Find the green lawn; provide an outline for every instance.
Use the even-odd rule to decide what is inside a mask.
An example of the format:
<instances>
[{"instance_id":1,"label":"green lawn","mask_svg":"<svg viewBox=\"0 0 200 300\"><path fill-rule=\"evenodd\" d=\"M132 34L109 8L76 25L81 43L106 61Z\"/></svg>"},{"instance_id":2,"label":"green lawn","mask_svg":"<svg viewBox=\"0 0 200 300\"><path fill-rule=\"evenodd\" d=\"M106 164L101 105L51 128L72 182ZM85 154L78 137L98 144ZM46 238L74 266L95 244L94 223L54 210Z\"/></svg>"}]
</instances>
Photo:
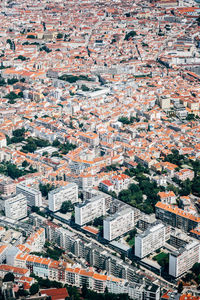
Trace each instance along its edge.
<instances>
[{"instance_id":1,"label":"green lawn","mask_svg":"<svg viewBox=\"0 0 200 300\"><path fill-rule=\"evenodd\" d=\"M163 263L168 261L169 259L169 254L162 252L160 253L152 258L154 259L152 260L156 260L157 261L159 265L163 265Z\"/></svg>"},{"instance_id":2,"label":"green lawn","mask_svg":"<svg viewBox=\"0 0 200 300\"><path fill-rule=\"evenodd\" d=\"M135 245L135 237L132 238L132 239L128 241L129 246L131 246L131 247Z\"/></svg>"}]
</instances>

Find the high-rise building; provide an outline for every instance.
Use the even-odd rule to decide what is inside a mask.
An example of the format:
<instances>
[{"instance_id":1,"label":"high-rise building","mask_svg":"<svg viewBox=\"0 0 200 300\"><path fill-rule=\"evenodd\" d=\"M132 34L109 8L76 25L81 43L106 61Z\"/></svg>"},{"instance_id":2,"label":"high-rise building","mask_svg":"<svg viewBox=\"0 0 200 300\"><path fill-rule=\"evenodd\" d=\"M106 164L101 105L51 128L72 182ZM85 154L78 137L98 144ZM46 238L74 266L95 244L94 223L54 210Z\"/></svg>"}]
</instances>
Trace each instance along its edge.
<instances>
[{"instance_id":1,"label":"high-rise building","mask_svg":"<svg viewBox=\"0 0 200 300\"><path fill-rule=\"evenodd\" d=\"M3 197L4 196L9 196L13 194L13 196L16 192L16 183L15 185L14 180L6 178L5 180L0 181L0 191Z\"/></svg>"},{"instance_id":2,"label":"high-rise building","mask_svg":"<svg viewBox=\"0 0 200 300\"><path fill-rule=\"evenodd\" d=\"M194 215L187 212L179 208L173 206L169 204L165 204L161 202L159 202L155 205L156 211L156 217L166 223L172 226L172 227L176 227L181 229L185 231L189 231L197 227L200 223L200 217Z\"/></svg>"},{"instance_id":3,"label":"high-rise building","mask_svg":"<svg viewBox=\"0 0 200 300\"><path fill-rule=\"evenodd\" d=\"M163 246L165 243L165 235L166 227L161 223L154 223L152 227L148 228L147 230L140 234L136 235L135 240L135 255L140 258L142 258L146 256L156 250Z\"/></svg>"},{"instance_id":4,"label":"high-rise building","mask_svg":"<svg viewBox=\"0 0 200 300\"><path fill-rule=\"evenodd\" d=\"M6 217L17 220L19 220L26 217L27 215L27 201L26 196L25 196L21 193L17 195L16 196L5 200L5 213Z\"/></svg>"},{"instance_id":5,"label":"high-rise building","mask_svg":"<svg viewBox=\"0 0 200 300\"><path fill-rule=\"evenodd\" d=\"M80 204L77 204L75 207L75 223L82 226L83 225L101 216L106 214L105 197L102 196L102 195L98 195Z\"/></svg>"},{"instance_id":6,"label":"high-rise building","mask_svg":"<svg viewBox=\"0 0 200 300\"><path fill-rule=\"evenodd\" d=\"M125 208L111 216L110 216L104 220L103 225L103 234L104 238L110 241L114 239L131 230L134 226L134 211L128 208Z\"/></svg>"},{"instance_id":7,"label":"high-rise building","mask_svg":"<svg viewBox=\"0 0 200 300\"><path fill-rule=\"evenodd\" d=\"M68 201L70 201L72 204L78 202L78 188L77 184L73 183L72 183L67 184L67 185L53 190L48 193L48 197L49 209L54 212L59 210L61 207L63 202Z\"/></svg>"},{"instance_id":8,"label":"high-rise building","mask_svg":"<svg viewBox=\"0 0 200 300\"><path fill-rule=\"evenodd\" d=\"M23 184L18 184L16 188L16 190L17 194L21 193L26 196L27 200L28 207L29 206L34 206L41 207L42 205L42 195L40 191L36 189L29 187Z\"/></svg>"},{"instance_id":9,"label":"high-rise building","mask_svg":"<svg viewBox=\"0 0 200 300\"><path fill-rule=\"evenodd\" d=\"M200 244L199 242L194 240L185 246L172 253L170 253L169 260L169 274L174 277L176 278L180 276L186 272L190 269L191 269L194 264L200 261Z\"/></svg>"}]
</instances>

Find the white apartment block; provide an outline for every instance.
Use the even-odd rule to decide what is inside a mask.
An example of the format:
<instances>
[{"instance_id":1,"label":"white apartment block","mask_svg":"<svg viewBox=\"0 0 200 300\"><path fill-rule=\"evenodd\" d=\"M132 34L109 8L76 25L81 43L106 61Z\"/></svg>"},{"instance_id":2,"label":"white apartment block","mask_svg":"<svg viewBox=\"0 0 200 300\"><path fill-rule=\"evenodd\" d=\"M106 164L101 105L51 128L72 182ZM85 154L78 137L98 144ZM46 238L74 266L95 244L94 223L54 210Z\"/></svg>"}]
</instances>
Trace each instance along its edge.
<instances>
[{"instance_id":1,"label":"white apartment block","mask_svg":"<svg viewBox=\"0 0 200 300\"><path fill-rule=\"evenodd\" d=\"M131 230L134 226L134 211L128 208L126 208L116 213L112 216L110 216L104 220L103 225L103 235L106 240L110 241L114 239Z\"/></svg>"},{"instance_id":2,"label":"white apartment block","mask_svg":"<svg viewBox=\"0 0 200 300\"><path fill-rule=\"evenodd\" d=\"M106 210L105 199L106 198L101 195L98 195L80 204L77 204L75 207L75 223L81 226L101 216L106 214Z\"/></svg>"},{"instance_id":3,"label":"white apartment block","mask_svg":"<svg viewBox=\"0 0 200 300\"><path fill-rule=\"evenodd\" d=\"M26 241L25 246L31 250L33 252L38 252L42 251L43 247L45 243L45 230L44 228L40 228L35 232L30 235Z\"/></svg>"},{"instance_id":4,"label":"white apartment block","mask_svg":"<svg viewBox=\"0 0 200 300\"><path fill-rule=\"evenodd\" d=\"M34 206L41 207L42 205L42 195L40 191L36 189L29 187L23 184L19 184L16 186L16 190L17 194L21 193L26 196L27 200L28 207L29 206Z\"/></svg>"},{"instance_id":5,"label":"white apartment block","mask_svg":"<svg viewBox=\"0 0 200 300\"><path fill-rule=\"evenodd\" d=\"M6 200L5 201L5 213L6 217L13 219L18 220L25 218L27 215L27 201L26 196L25 196L21 193L13 197Z\"/></svg>"},{"instance_id":6,"label":"white apartment block","mask_svg":"<svg viewBox=\"0 0 200 300\"><path fill-rule=\"evenodd\" d=\"M142 258L146 256L156 250L163 246L165 243L165 235L166 227L161 223L156 223L158 224L154 224L151 228L149 228L141 234L136 235L135 240L135 255L140 258Z\"/></svg>"},{"instance_id":7,"label":"white apartment block","mask_svg":"<svg viewBox=\"0 0 200 300\"><path fill-rule=\"evenodd\" d=\"M182 247L176 251L172 253L170 253L169 260L169 274L174 277L176 278L180 276L192 268L192 267L195 263L200 262L200 244L199 242L194 240L195 241L192 241L184 247Z\"/></svg>"},{"instance_id":8,"label":"white apartment block","mask_svg":"<svg viewBox=\"0 0 200 300\"><path fill-rule=\"evenodd\" d=\"M70 201L72 204L78 202L78 185L74 183L69 183L67 185L53 190L48 193L48 197L49 209L54 212L59 210L61 207L63 202L68 201Z\"/></svg>"}]
</instances>

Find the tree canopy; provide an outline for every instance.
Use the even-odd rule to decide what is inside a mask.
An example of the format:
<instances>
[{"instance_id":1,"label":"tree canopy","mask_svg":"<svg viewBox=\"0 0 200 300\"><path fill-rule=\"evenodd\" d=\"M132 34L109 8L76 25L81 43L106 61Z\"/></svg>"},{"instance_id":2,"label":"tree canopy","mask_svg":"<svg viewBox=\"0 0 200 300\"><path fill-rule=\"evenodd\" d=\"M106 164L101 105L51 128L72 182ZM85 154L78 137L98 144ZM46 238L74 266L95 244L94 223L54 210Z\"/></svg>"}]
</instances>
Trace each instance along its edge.
<instances>
[{"instance_id":1,"label":"tree canopy","mask_svg":"<svg viewBox=\"0 0 200 300\"><path fill-rule=\"evenodd\" d=\"M3 279L3 282L11 282L12 281L13 283L15 278L13 273L12 272L8 272L7 275L6 273Z\"/></svg>"},{"instance_id":2,"label":"tree canopy","mask_svg":"<svg viewBox=\"0 0 200 300\"><path fill-rule=\"evenodd\" d=\"M60 212L64 214L65 214L73 209L73 206L71 202L69 201L64 201L61 206Z\"/></svg>"}]
</instances>

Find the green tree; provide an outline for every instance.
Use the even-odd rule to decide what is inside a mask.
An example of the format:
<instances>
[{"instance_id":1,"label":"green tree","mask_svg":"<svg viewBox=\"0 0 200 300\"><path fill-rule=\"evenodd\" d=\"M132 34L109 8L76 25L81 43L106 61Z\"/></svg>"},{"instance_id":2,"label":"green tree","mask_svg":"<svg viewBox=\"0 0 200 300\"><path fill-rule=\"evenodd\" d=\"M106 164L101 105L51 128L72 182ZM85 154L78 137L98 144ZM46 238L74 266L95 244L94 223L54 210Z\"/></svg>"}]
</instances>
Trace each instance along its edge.
<instances>
[{"instance_id":1,"label":"green tree","mask_svg":"<svg viewBox=\"0 0 200 300\"><path fill-rule=\"evenodd\" d=\"M59 139L58 141L57 139L53 141L52 146L56 147L60 146L60 144Z\"/></svg>"},{"instance_id":2,"label":"green tree","mask_svg":"<svg viewBox=\"0 0 200 300\"><path fill-rule=\"evenodd\" d=\"M198 176L194 178L192 184L192 193L197 196L200 197L200 176Z\"/></svg>"},{"instance_id":3,"label":"green tree","mask_svg":"<svg viewBox=\"0 0 200 300\"><path fill-rule=\"evenodd\" d=\"M32 212L34 212L38 213L40 211L39 207L35 206L32 206L31 209Z\"/></svg>"},{"instance_id":4,"label":"green tree","mask_svg":"<svg viewBox=\"0 0 200 300\"><path fill-rule=\"evenodd\" d=\"M128 40L136 36L138 34L134 31L130 31L130 32L126 34L125 39L126 40Z\"/></svg>"},{"instance_id":5,"label":"green tree","mask_svg":"<svg viewBox=\"0 0 200 300\"><path fill-rule=\"evenodd\" d=\"M25 57L21 55L20 55L16 58L23 61L27 60L26 59L26 57Z\"/></svg>"},{"instance_id":6,"label":"green tree","mask_svg":"<svg viewBox=\"0 0 200 300\"><path fill-rule=\"evenodd\" d=\"M31 35L27 35L27 38L31 39L35 39L36 38L35 35L29 34Z\"/></svg>"},{"instance_id":7,"label":"green tree","mask_svg":"<svg viewBox=\"0 0 200 300\"><path fill-rule=\"evenodd\" d=\"M181 281L178 286L178 290L177 288L178 292L178 293L182 293L183 289L183 282Z\"/></svg>"},{"instance_id":8,"label":"green tree","mask_svg":"<svg viewBox=\"0 0 200 300\"><path fill-rule=\"evenodd\" d=\"M35 283L31 285L30 290L29 290L31 295L36 295L34 294L38 293L39 289L39 284L37 283Z\"/></svg>"},{"instance_id":9,"label":"green tree","mask_svg":"<svg viewBox=\"0 0 200 300\"><path fill-rule=\"evenodd\" d=\"M200 263L195 263L192 268L192 272L197 276L200 275Z\"/></svg>"},{"instance_id":10,"label":"green tree","mask_svg":"<svg viewBox=\"0 0 200 300\"><path fill-rule=\"evenodd\" d=\"M7 175L11 177L13 179L15 179L21 177L23 175L22 171L18 169L16 165L9 163L7 166Z\"/></svg>"},{"instance_id":11,"label":"green tree","mask_svg":"<svg viewBox=\"0 0 200 300\"><path fill-rule=\"evenodd\" d=\"M63 38L63 34L62 33L58 33L57 35L57 39L62 39Z\"/></svg>"},{"instance_id":12,"label":"green tree","mask_svg":"<svg viewBox=\"0 0 200 300\"><path fill-rule=\"evenodd\" d=\"M82 287L81 291L83 298L86 298L88 294L88 289L85 283Z\"/></svg>"},{"instance_id":13,"label":"green tree","mask_svg":"<svg viewBox=\"0 0 200 300\"><path fill-rule=\"evenodd\" d=\"M73 209L73 206L71 202L69 201L64 201L61 206L60 212L64 214L65 214Z\"/></svg>"},{"instance_id":14,"label":"green tree","mask_svg":"<svg viewBox=\"0 0 200 300\"><path fill-rule=\"evenodd\" d=\"M6 273L3 279L3 282L11 282L12 281L13 283L15 278L13 273L12 272L8 272L7 275Z\"/></svg>"},{"instance_id":15,"label":"green tree","mask_svg":"<svg viewBox=\"0 0 200 300\"><path fill-rule=\"evenodd\" d=\"M46 197L48 194L48 192L56 188L55 187L55 186L51 184L47 183L48 184L44 184L40 183L39 186L39 188L42 194L42 196Z\"/></svg>"},{"instance_id":16,"label":"green tree","mask_svg":"<svg viewBox=\"0 0 200 300\"><path fill-rule=\"evenodd\" d=\"M22 163L22 167L24 167L25 168L29 166L29 164L25 159Z\"/></svg>"}]
</instances>

